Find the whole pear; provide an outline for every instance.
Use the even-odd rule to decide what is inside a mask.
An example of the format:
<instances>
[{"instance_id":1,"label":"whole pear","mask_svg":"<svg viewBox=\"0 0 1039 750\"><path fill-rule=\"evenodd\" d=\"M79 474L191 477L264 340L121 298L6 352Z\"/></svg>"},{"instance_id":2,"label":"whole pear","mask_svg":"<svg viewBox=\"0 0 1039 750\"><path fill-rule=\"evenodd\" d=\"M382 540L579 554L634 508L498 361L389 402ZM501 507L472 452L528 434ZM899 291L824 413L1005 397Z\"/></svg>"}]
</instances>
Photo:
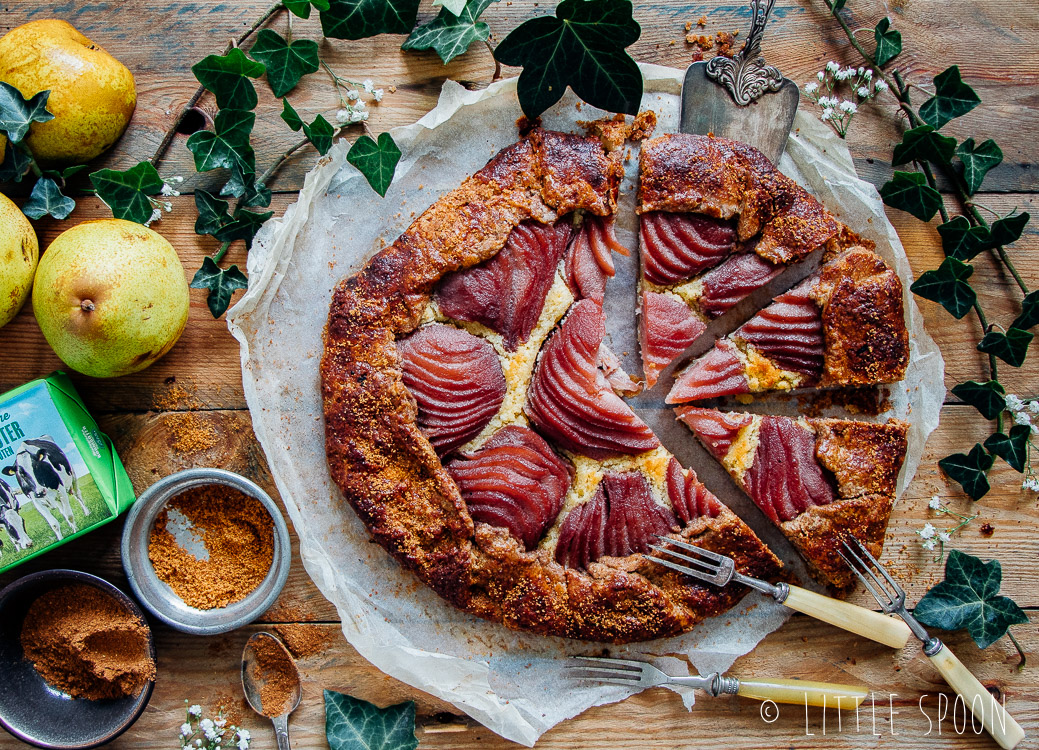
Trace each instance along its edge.
<instances>
[{"instance_id":1,"label":"whole pear","mask_svg":"<svg viewBox=\"0 0 1039 750\"><path fill-rule=\"evenodd\" d=\"M44 252L37 271L33 293L33 309L44 336L61 360L74 370L95 377L114 377L145 369L169 351L183 332L188 315L189 293L185 273L173 246L157 232L138 224L117 218L83 222L59 235Z\"/></svg>"},{"instance_id":2,"label":"whole pear","mask_svg":"<svg viewBox=\"0 0 1039 750\"><path fill-rule=\"evenodd\" d=\"M54 19L43 19L15 27L0 39L0 80L17 88L24 97L28 98L43 90L50 90L47 107L55 118L45 123L33 123L25 141L38 161L55 164L86 163L108 149L126 129L136 105L136 93L133 75L124 65L65 21Z\"/></svg>"},{"instance_id":3,"label":"whole pear","mask_svg":"<svg viewBox=\"0 0 1039 750\"><path fill-rule=\"evenodd\" d=\"M18 312L29 295L37 265L39 256L38 240L32 226L16 204L0 193L0 327L6 325Z\"/></svg>"}]
</instances>

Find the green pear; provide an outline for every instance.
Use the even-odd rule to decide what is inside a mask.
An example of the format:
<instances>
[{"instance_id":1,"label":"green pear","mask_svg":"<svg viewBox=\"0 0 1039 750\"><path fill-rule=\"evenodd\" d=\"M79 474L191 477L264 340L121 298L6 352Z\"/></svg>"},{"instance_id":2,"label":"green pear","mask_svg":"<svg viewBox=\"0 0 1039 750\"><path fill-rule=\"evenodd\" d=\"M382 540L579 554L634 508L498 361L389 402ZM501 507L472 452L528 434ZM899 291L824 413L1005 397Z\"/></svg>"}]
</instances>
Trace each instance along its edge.
<instances>
[{"instance_id":1,"label":"green pear","mask_svg":"<svg viewBox=\"0 0 1039 750\"><path fill-rule=\"evenodd\" d=\"M95 377L114 377L142 370L169 352L185 328L189 305L189 293L185 273L173 246L157 232L135 223L116 219L86 221L60 234L45 251L38 266L33 293L33 311L47 341L64 363L76 371Z\"/></svg>"},{"instance_id":2,"label":"green pear","mask_svg":"<svg viewBox=\"0 0 1039 750\"><path fill-rule=\"evenodd\" d=\"M0 327L6 325L18 312L29 295L39 256L38 241L35 233L31 225L17 205L0 193Z\"/></svg>"}]
</instances>

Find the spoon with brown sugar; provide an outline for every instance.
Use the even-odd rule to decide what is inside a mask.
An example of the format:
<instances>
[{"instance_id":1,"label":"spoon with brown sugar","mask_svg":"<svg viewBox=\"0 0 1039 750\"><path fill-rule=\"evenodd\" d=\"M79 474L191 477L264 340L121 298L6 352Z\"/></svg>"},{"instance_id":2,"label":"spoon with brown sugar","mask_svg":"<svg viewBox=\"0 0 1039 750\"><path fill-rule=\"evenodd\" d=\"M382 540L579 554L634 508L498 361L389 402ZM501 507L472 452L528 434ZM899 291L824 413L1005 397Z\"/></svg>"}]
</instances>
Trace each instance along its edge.
<instances>
[{"instance_id":1,"label":"spoon with brown sugar","mask_svg":"<svg viewBox=\"0 0 1039 750\"><path fill-rule=\"evenodd\" d=\"M245 696L249 704L257 713L272 720L279 750L289 750L288 715L299 706L302 692L300 676L294 660L281 641L270 633L258 632L250 637L244 648L242 662L242 683Z\"/></svg>"}]
</instances>

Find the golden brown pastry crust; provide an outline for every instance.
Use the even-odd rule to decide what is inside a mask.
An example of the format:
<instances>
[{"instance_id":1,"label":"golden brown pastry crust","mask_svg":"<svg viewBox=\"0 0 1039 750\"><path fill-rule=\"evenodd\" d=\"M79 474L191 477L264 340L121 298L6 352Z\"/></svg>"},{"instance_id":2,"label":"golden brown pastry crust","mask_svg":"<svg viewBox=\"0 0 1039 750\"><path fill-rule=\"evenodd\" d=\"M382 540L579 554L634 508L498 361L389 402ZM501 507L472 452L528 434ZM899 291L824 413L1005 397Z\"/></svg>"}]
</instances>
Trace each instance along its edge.
<instances>
[{"instance_id":1,"label":"golden brown pastry crust","mask_svg":"<svg viewBox=\"0 0 1039 750\"><path fill-rule=\"evenodd\" d=\"M472 522L458 489L416 424L416 404L402 381L395 340L416 328L435 283L447 273L479 263L500 250L512 228L527 219L548 223L578 208L604 216L614 212L622 167L596 140L534 129L527 138L499 153L490 163L428 209L393 243L335 288L325 335L325 351L321 366L327 453L331 476L378 542L450 603L475 615L539 633L610 642L645 640L684 632L704 618L727 610L745 593L742 587L703 587L637 556L601 559L586 572L561 567L544 552L527 552L503 530ZM780 563L736 516L727 510L714 519L699 519L681 532L706 547L735 555L740 571L770 579L778 573Z\"/></svg>"}]
</instances>

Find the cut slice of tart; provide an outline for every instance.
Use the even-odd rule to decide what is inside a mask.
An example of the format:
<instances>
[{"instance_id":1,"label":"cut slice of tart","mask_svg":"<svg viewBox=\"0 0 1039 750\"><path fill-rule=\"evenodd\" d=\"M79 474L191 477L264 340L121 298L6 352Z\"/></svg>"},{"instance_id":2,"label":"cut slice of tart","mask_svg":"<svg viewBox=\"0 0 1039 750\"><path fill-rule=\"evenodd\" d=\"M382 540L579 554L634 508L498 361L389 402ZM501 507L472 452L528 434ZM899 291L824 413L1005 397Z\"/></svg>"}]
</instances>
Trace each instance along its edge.
<instances>
[{"instance_id":1,"label":"cut slice of tart","mask_svg":"<svg viewBox=\"0 0 1039 750\"><path fill-rule=\"evenodd\" d=\"M666 401L674 405L716 397L821 386L864 386L897 382L903 378L909 361L909 345L903 305L903 288L897 273L869 248L859 245L842 251L794 289L782 295L681 372Z\"/></svg>"},{"instance_id":2,"label":"cut slice of tart","mask_svg":"<svg viewBox=\"0 0 1039 750\"><path fill-rule=\"evenodd\" d=\"M642 146L637 210L640 215L640 328L646 382L651 388L662 370L705 330L707 322L725 313L741 300L773 279L787 266L839 238L841 226L810 194L780 172L759 151L744 144L711 136L676 134L648 140Z\"/></svg>"},{"instance_id":3,"label":"cut slice of tart","mask_svg":"<svg viewBox=\"0 0 1039 750\"><path fill-rule=\"evenodd\" d=\"M891 418L884 424L829 418L811 419L719 411L688 406L676 409L679 420L686 424L752 500L779 527L818 578L839 591L850 588L856 578L839 557L841 534L854 534L877 558L881 554L885 532L895 495L897 478L905 457L907 424Z\"/></svg>"}]
</instances>

